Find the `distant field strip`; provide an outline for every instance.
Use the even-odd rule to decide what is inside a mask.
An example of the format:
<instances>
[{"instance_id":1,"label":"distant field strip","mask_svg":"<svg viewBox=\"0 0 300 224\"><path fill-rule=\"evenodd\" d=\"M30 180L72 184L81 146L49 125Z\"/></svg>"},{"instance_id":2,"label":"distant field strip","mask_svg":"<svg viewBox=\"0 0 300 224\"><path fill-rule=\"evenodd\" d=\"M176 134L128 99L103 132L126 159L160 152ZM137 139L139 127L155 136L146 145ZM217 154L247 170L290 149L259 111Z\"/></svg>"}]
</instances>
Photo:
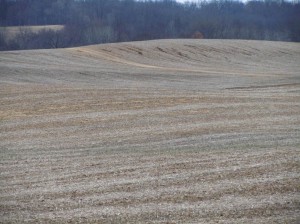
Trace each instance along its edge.
<instances>
[{"instance_id":1,"label":"distant field strip","mask_svg":"<svg viewBox=\"0 0 300 224\"><path fill-rule=\"evenodd\" d=\"M0 27L0 31L4 33L4 37L8 40L10 40L14 38L18 35L25 31L30 31L34 33L37 33L43 30L47 30L58 31L63 29L65 27L62 25L46 25L42 26L14 26Z\"/></svg>"}]
</instances>

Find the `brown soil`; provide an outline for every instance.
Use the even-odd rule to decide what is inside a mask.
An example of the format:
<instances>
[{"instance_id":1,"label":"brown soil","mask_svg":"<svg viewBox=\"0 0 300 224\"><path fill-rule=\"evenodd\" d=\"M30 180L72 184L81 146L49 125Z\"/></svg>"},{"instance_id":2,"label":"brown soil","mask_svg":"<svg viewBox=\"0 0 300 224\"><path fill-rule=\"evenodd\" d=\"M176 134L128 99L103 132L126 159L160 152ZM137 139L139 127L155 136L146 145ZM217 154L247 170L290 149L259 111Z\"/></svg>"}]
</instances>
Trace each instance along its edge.
<instances>
[{"instance_id":1,"label":"brown soil","mask_svg":"<svg viewBox=\"0 0 300 224\"><path fill-rule=\"evenodd\" d=\"M0 52L0 223L80 223L299 223L300 219L300 66L300 45L296 43L224 40L160 40L154 41L100 45L68 49Z\"/></svg>"}]
</instances>

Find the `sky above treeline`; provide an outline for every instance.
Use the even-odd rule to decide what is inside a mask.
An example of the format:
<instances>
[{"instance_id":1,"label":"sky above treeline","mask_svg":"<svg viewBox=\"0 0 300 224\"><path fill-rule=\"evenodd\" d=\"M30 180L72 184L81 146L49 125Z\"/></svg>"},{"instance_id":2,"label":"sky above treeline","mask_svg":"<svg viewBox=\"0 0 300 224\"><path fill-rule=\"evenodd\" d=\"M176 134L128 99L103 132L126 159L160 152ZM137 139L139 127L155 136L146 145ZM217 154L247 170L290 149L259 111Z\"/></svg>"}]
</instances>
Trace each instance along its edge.
<instances>
[{"instance_id":1,"label":"sky above treeline","mask_svg":"<svg viewBox=\"0 0 300 224\"><path fill-rule=\"evenodd\" d=\"M199 1L197 0L175 0L178 2L182 3L189 2L193 2L197 3Z\"/></svg>"},{"instance_id":2,"label":"sky above treeline","mask_svg":"<svg viewBox=\"0 0 300 224\"><path fill-rule=\"evenodd\" d=\"M198 3L196 2L201 2L201 0L200 1L198 0L175 0L180 3L191 2ZM248 0L235 0L238 1L245 2Z\"/></svg>"},{"instance_id":3,"label":"sky above treeline","mask_svg":"<svg viewBox=\"0 0 300 224\"><path fill-rule=\"evenodd\" d=\"M187 1L188 0L177 0L177 2L179 2L183 3ZM197 0L189 0L189 2L197 2Z\"/></svg>"}]
</instances>

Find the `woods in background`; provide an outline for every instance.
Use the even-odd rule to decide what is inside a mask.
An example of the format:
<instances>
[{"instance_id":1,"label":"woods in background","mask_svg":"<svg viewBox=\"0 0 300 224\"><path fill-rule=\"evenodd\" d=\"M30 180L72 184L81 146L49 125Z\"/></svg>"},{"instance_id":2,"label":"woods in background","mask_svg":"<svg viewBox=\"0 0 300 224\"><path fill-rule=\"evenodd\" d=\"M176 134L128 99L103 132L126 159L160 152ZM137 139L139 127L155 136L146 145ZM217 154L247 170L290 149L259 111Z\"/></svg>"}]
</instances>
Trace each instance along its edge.
<instances>
[{"instance_id":1,"label":"woods in background","mask_svg":"<svg viewBox=\"0 0 300 224\"><path fill-rule=\"evenodd\" d=\"M32 32L28 29L21 31L15 38L9 39L5 37L5 29L0 30L0 50L6 50L71 47L83 45L114 42L172 38L192 38L223 39L246 39L292 41L300 42L300 2L270 1L251 1L246 3L225 0L182 4L172 0L153 1L117 0L0 0L0 26L4 27L8 26L57 25L64 25L64 29L58 30L42 30L38 32Z\"/></svg>"}]
</instances>

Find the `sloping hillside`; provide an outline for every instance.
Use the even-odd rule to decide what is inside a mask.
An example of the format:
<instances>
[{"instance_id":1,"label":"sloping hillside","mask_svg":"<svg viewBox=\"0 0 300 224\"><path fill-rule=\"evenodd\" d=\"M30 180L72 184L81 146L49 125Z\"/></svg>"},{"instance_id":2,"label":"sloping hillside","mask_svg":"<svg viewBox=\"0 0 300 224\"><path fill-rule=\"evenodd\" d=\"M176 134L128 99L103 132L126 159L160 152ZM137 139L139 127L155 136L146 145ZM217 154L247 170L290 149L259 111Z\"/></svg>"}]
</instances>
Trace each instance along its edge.
<instances>
[{"instance_id":1,"label":"sloping hillside","mask_svg":"<svg viewBox=\"0 0 300 224\"><path fill-rule=\"evenodd\" d=\"M300 164L300 44L276 42L221 40L158 40L152 41L100 45L67 49L0 52L0 222L30 222L149 223L250 223L297 223L300 219Z\"/></svg>"}]
</instances>

